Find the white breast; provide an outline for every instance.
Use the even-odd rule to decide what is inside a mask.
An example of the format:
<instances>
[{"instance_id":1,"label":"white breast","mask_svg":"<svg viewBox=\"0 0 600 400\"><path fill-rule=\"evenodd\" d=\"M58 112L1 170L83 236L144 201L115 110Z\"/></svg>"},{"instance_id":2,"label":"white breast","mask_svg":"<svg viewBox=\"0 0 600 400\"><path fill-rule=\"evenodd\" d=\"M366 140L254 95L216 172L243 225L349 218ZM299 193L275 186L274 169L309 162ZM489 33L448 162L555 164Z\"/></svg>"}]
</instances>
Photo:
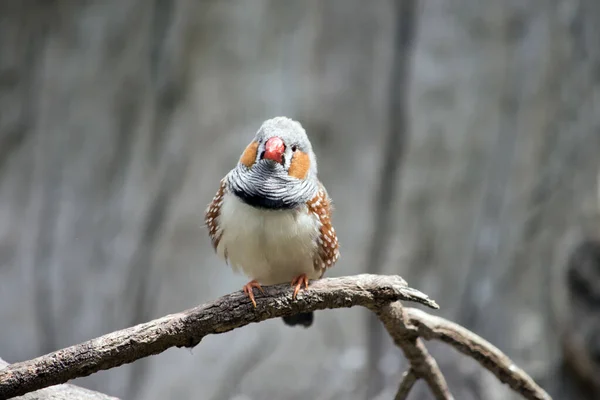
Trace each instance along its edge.
<instances>
[{"instance_id":1,"label":"white breast","mask_svg":"<svg viewBox=\"0 0 600 400\"><path fill-rule=\"evenodd\" d=\"M308 213L306 208L295 210L274 210L258 209L245 204L233 194L227 193L224 197L218 222L223 234L216 252L220 257L225 258L234 269L240 269L250 278L267 285L288 282L304 272L311 279L317 279L321 273L314 269L313 260L317 250L317 239L319 232L319 221L312 213Z\"/></svg>"}]
</instances>

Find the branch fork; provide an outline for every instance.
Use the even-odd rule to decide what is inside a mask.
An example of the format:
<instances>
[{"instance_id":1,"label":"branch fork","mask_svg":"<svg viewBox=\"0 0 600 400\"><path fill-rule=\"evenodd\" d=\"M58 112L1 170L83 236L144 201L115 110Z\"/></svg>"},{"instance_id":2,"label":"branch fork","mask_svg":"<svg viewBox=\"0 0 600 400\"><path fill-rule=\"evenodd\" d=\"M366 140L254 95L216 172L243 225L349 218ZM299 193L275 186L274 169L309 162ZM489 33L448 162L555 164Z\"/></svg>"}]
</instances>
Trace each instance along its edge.
<instances>
[{"instance_id":1,"label":"branch fork","mask_svg":"<svg viewBox=\"0 0 600 400\"><path fill-rule=\"evenodd\" d=\"M222 333L264 320L319 310L363 306L376 313L396 343L400 347L411 364L411 369L405 374L396 399L405 398L416 380L423 379L429 386L436 399L452 399L448 386L436 362L428 352L421 339L443 341L474 358L484 367L490 370L503 382L528 399L551 399L548 395L528 376L495 347L471 332L451 322L416 309L402 307L399 301L411 301L436 309L440 307L425 294L408 286L405 280L398 276L363 274L351 276L321 279L310 283L309 288L300 292L295 300L292 299L292 290L288 284L264 286L264 293L256 297L257 309L240 290L199 306L115 332L23 362L12 364L0 370L0 400L7 399L125 364L162 352L172 347L195 347L206 335Z\"/></svg>"}]
</instances>

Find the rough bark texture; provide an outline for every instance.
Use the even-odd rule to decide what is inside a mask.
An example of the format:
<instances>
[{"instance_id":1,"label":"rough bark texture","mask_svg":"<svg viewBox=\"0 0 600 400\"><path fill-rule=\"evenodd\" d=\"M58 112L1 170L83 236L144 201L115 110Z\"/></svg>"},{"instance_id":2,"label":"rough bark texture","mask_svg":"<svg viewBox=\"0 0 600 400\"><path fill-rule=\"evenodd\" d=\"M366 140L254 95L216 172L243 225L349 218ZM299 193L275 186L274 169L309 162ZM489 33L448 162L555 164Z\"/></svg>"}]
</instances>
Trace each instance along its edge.
<instances>
[{"instance_id":1,"label":"rough bark texture","mask_svg":"<svg viewBox=\"0 0 600 400\"><path fill-rule=\"evenodd\" d=\"M14 397L13 400L120 400L115 397L110 396L73 385L69 384L62 384L28 393L22 396ZM0 359L0 371L9 364L4 361L5 360Z\"/></svg>"},{"instance_id":2,"label":"rough bark texture","mask_svg":"<svg viewBox=\"0 0 600 400\"><path fill-rule=\"evenodd\" d=\"M0 371L0 400L4 400L106 369L114 368L162 352L171 347L195 347L206 335L228 332L255 322L328 308L330 309L358 305L368 308L378 316L396 345L401 348L410 365L409 373L404 377L396 397L406 396L417 378L424 379L437 400L453 400L445 379L436 362L429 353L420 338L442 340L475 359L515 392L530 400L551 400L550 396L504 354L486 341L458 325L415 309L403 309L399 300L413 301L437 309L437 304L426 295L408 286L400 276L362 275L350 277L324 279L315 283L298 298L291 301L291 289L286 285L266 287L262 296L260 308L254 308L245 294L235 293L198 307L119 331L30 360L12 364Z\"/></svg>"},{"instance_id":3,"label":"rough bark texture","mask_svg":"<svg viewBox=\"0 0 600 400\"><path fill-rule=\"evenodd\" d=\"M411 333L427 340L439 340L452 346L457 350L475 360L497 377L499 381L506 384L516 392L522 394L524 398L535 400L549 400L549 396L541 390L537 384L520 368L509 358L490 343L466 329L452 322L425 313L419 310L406 308L401 310L406 313L404 318L410 326L416 327L417 332Z\"/></svg>"},{"instance_id":4,"label":"rough bark texture","mask_svg":"<svg viewBox=\"0 0 600 400\"><path fill-rule=\"evenodd\" d=\"M206 335L227 332L252 323L298 313L360 305L375 310L383 309L386 303L402 300L414 301L438 309L437 304L426 295L409 287L403 279L397 276L381 276L364 274L351 277L323 279L313 283L310 288L299 293L296 299L292 300L292 289L286 284L264 287L264 295L258 296L256 310L245 294L241 291L218 299L213 302L116 332L42 356L30 361L14 364L0 371L0 400L80 377L133 362L141 358L161 353L172 347L195 347ZM426 366L419 363L415 366L426 380ZM389 326L390 332L394 332L395 327ZM438 380L443 378L440 373Z\"/></svg>"},{"instance_id":5,"label":"rough bark texture","mask_svg":"<svg viewBox=\"0 0 600 400\"><path fill-rule=\"evenodd\" d=\"M415 375L426 381L436 400L454 400L451 394L446 381L437 363L431 356L425 347L421 339L417 337L414 333L410 331L410 323L404 316L404 310L399 304L390 304L382 307L376 311L391 337L396 345L401 348Z\"/></svg>"},{"instance_id":6,"label":"rough bark texture","mask_svg":"<svg viewBox=\"0 0 600 400\"><path fill-rule=\"evenodd\" d=\"M214 258L200 214L262 120L282 113L300 120L309 132L319 159L319 173L335 203L334 223L341 243L341 260L328 276L364 273L378 218L390 222L392 232L377 249L380 272L401 275L444 305L439 315L466 326L500 348L557 399L595 399L591 390L579 390L563 360L588 381L597 376L592 338L600 336L596 307L577 314L579 298L565 290L568 255L586 238L598 237L597 173L600 168L600 45L600 3L596 0L430 0L417 2L411 22L415 29L404 90L390 93L397 27L404 22L396 14L397 0L309 0L197 1L97 0L74 2L0 0L0 353L9 362L27 359L212 299L241 287L245 280ZM209 339L192 354L172 351L78 381L80 385L129 399L191 398L201 391L207 399L233 398L241 393L251 398L324 399L366 396L367 387L375 400L393 397L406 365L388 337L369 361L369 313L354 308L343 312L319 312L311 331L286 330L277 320ZM478 364L434 344L430 349L457 399L513 399L492 374L480 372ZM390 208L378 217L376 195L386 158L403 156ZM395 111L406 117L402 155L385 149ZM417 400L430 398L425 385L417 383L410 395ZM290 357L290 348L297 354L322 354L325 361L311 357ZM586 338L569 328L585 323ZM379 372L377 382L367 379L373 365ZM405 110L392 109L394 100Z\"/></svg>"}]
</instances>

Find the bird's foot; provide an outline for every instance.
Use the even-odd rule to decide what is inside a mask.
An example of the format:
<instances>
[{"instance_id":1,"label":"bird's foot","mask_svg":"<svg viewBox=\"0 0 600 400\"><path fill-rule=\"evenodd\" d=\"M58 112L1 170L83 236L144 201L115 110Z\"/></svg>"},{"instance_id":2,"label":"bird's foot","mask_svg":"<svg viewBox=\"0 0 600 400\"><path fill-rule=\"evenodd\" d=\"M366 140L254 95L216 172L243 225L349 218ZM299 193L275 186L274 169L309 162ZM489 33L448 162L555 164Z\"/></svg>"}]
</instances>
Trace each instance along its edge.
<instances>
[{"instance_id":1,"label":"bird's foot","mask_svg":"<svg viewBox=\"0 0 600 400\"><path fill-rule=\"evenodd\" d=\"M264 295L264 291L260 284L255 280L253 280L244 285L243 290L250 299L255 309L257 306L253 292L253 288L258 288Z\"/></svg>"},{"instance_id":2,"label":"bird's foot","mask_svg":"<svg viewBox=\"0 0 600 400\"><path fill-rule=\"evenodd\" d=\"M306 290L308 287L309 280L306 274L301 274L293 279L291 283L291 286L295 286L295 288L293 294L293 298L295 301L297 294L301 288L302 285L304 284Z\"/></svg>"}]
</instances>

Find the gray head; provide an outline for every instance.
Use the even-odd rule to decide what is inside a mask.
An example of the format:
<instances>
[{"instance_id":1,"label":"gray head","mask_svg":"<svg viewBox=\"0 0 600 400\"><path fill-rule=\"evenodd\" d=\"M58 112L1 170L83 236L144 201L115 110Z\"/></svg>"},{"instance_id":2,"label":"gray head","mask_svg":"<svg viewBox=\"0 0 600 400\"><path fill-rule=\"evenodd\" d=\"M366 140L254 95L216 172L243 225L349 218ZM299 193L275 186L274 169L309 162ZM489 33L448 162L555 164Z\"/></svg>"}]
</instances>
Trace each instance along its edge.
<instances>
[{"instance_id":1,"label":"gray head","mask_svg":"<svg viewBox=\"0 0 600 400\"><path fill-rule=\"evenodd\" d=\"M268 164L278 172L282 170L286 171L290 176L300 179L306 179L311 175L316 177L317 173L317 166L316 159L311 144L305 131L299 122L293 120L286 117L275 117L264 122L256 133L254 140L258 145L254 162L259 164L262 163Z\"/></svg>"},{"instance_id":2,"label":"gray head","mask_svg":"<svg viewBox=\"0 0 600 400\"><path fill-rule=\"evenodd\" d=\"M307 135L300 123L286 117L275 117L264 122L258 130L253 140L246 148L237 165L228 176L228 182L231 190L248 204L261 208L286 209L293 208L311 199L318 192L317 164L315 155Z\"/></svg>"}]
</instances>

